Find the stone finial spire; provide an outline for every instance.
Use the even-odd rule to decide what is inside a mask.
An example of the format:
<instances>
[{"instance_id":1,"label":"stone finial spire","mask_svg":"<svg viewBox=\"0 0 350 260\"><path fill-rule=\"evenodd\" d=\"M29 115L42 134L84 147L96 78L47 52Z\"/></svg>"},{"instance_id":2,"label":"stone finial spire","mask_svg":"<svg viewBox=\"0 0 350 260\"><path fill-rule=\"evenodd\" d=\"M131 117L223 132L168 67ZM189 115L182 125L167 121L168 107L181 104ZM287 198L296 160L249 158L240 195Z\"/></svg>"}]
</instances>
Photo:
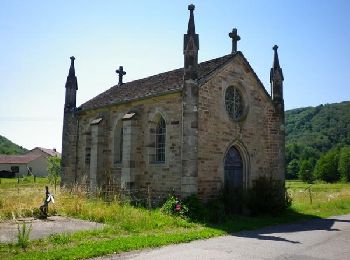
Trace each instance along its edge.
<instances>
[{"instance_id":1,"label":"stone finial spire","mask_svg":"<svg viewBox=\"0 0 350 260\"><path fill-rule=\"evenodd\" d=\"M273 68L275 69L279 68L280 69L278 54L277 50L278 48L277 44L276 46L275 44L272 49L274 50L274 55Z\"/></svg>"},{"instance_id":2,"label":"stone finial spire","mask_svg":"<svg viewBox=\"0 0 350 260\"><path fill-rule=\"evenodd\" d=\"M76 78L75 72L74 61L75 59L73 55L71 58L70 56L71 63L68 74L67 79L65 86L66 90L65 99L65 109L69 109L77 107L76 106L76 93L78 89L77 76Z\"/></svg>"},{"instance_id":3,"label":"stone finial spire","mask_svg":"<svg viewBox=\"0 0 350 260\"><path fill-rule=\"evenodd\" d=\"M123 69L123 66L119 66L119 68L120 69L116 70L116 72L119 76L119 80L118 85L122 85L123 83L123 76L127 74L126 73Z\"/></svg>"},{"instance_id":4,"label":"stone finial spire","mask_svg":"<svg viewBox=\"0 0 350 260\"><path fill-rule=\"evenodd\" d=\"M187 79L196 79L198 76L197 65L198 67L198 57L199 43L199 39L198 34L195 33L195 29L194 16L193 12L195 8L196 7L192 4L188 6L188 10L190 11L190 18L189 18L187 34L184 35L184 45L183 49L184 55L184 78Z\"/></svg>"},{"instance_id":5,"label":"stone finial spire","mask_svg":"<svg viewBox=\"0 0 350 260\"><path fill-rule=\"evenodd\" d=\"M237 52L237 42L241 39L239 35L237 33L237 29L235 28L233 28L232 32L229 33L229 36L232 40L232 50L231 54L235 54L233 53Z\"/></svg>"},{"instance_id":6,"label":"stone finial spire","mask_svg":"<svg viewBox=\"0 0 350 260\"><path fill-rule=\"evenodd\" d=\"M73 56L70 57L71 63L69 71L69 76L75 76L75 72L74 63L75 57Z\"/></svg>"},{"instance_id":7,"label":"stone finial spire","mask_svg":"<svg viewBox=\"0 0 350 260\"><path fill-rule=\"evenodd\" d=\"M195 10L195 5L191 4L188 7L189 12L190 10L190 18L189 18L187 34L189 34L194 35L195 33L195 27L193 11Z\"/></svg>"},{"instance_id":8,"label":"stone finial spire","mask_svg":"<svg viewBox=\"0 0 350 260\"><path fill-rule=\"evenodd\" d=\"M73 88L77 90L78 89L77 80L75 73L75 69L74 64L75 57L73 55L71 58L70 56L71 64L69 70L65 87L68 88Z\"/></svg>"},{"instance_id":9,"label":"stone finial spire","mask_svg":"<svg viewBox=\"0 0 350 260\"><path fill-rule=\"evenodd\" d=\"M280 66L279 62L278 53L277 51L278 47L277 45L274 45L272 49L274 50L274 56L273 65L270 72L270 73L271 93L273 101L283 101L283 83L284 79L282 69Z\"/></svg>"}]
</instances>

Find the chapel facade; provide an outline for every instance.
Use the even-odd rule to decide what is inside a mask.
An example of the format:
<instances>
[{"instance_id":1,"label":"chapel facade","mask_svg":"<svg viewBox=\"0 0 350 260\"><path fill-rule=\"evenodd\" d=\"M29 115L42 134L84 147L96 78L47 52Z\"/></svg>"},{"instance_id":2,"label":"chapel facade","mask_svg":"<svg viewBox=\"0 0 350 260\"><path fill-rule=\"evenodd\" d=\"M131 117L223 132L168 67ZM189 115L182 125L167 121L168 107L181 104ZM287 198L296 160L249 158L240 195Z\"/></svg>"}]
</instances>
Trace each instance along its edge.
<instances>
[{"instance_id":1,"label":"chapel facade","mask_svg":"<svg viewBox=\"0 0 350 260\"><path fill-rule=\"evenodd\" d=\"M189 5L190 16L183 46L184 64L182 68L126 83L122 81L124 73L122 66L118 69L119 83L78 107L76 105L76 95L78 88L74 65L74 57L71 57L71 64L65 87L66 91L64 110L62 149L62 186L71 186L77 184L86 184L91 191L112 184L122 192L143 191L145 196L164 199L172 193L182 198L194 194L204 200L214 198L224 189L251 187L253 180L261 176L265 176L284 181L284 149L285 141L284 122L283 75L279 62L277 46L273 47L274 52L273 65L270 72L271 94L268 93L244 56L237 48L237 42L240 38L235 28L229 35L232 40L232 50L230 54L198 64L199 38L195 31L194 14L194 5Z\"/></svg>"}]
</instances>

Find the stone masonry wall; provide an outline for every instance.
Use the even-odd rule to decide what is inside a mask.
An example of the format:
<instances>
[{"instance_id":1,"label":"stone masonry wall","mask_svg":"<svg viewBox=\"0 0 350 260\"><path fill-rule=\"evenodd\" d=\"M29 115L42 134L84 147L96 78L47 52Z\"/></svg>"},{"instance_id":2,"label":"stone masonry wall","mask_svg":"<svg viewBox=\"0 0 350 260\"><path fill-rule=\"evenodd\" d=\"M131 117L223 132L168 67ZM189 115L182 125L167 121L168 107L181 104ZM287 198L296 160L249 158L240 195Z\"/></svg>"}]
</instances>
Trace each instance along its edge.
<instances>
[{"instance_id":1,"label":"stone masonry wall","mask_svg":"<svg viewBox=\"0 0 350 260\"><path fill-rule=\"evenodd\" d=\"M182 113L181 92L166 95L113 106L102 109L82 112L79 117L78 171L78 181L89 183L91 155L91 127L90 123L97 118L103 118L99 125L103 129L98 132L103 134L99 134L99 151L103 154L97 160L103 160L103 163L98 163L99 167L97 171L97 180L99 188L108 182L120 187L122 186L122 173L133 171L132 175L133 181L131 189L145 193L150 191L150 196L154 199L161 199L173 193L180 194L181 188L181 171ZM113 158L114 154L114 133L115 127L125 114L130 112L135 112L135 114L130 120L127 127L131 126L130 132L124 134L128 136L131 134L131 143L128 137L128 145L123 147L126 149L134 149L131 155L124 155L122 163L116 163ZM154 151L154 142L152 135L156 122L160 115L165 119L166 125L166 160L164 164L158 164L150 162L149 155Z\"/></svg>"},{"instance_id":2,"label":"stone masonry wall","mask_svg":"<svg viewBox=\"0 0 350 260\"><path fill-rule=\"evenodd\" d=\"M281 158L280 154L281 133L278 129L276 130L280 116L276 111L269 96L260 86L252 72L241 57L237 56L235 59L218 71L210 80L200 87L199 94L199 142L198 165L198 181L199 197L206 200L217 196L223 187L224 183L224 160L227 150L233 145L240 151L243 162L243 179L245 187L249 187L254 179L262 175L271 175L277 178L281 178ZM246 116L240 121L233 121L229 116L225 107L225 89L230 86L236 86L242 94L244 100Z\"/></svg>"},{"instance_id":3,"label":"stone masonry wall","mask_svg":"<svg viewBox=\"0 0 350 260\"><path fill-rule=\"evenodd\" d=\"M62 143L62 148L61 167L62 165L61 174L62 181L61 182L61 186L65 186L70 187L74 185L76 180L76 169L75 165L76 159L76 147L77 141L76 143L77 133L77 119L74 111L65 111L64 116L63 124Z\"/></svg>"}]
</instances>

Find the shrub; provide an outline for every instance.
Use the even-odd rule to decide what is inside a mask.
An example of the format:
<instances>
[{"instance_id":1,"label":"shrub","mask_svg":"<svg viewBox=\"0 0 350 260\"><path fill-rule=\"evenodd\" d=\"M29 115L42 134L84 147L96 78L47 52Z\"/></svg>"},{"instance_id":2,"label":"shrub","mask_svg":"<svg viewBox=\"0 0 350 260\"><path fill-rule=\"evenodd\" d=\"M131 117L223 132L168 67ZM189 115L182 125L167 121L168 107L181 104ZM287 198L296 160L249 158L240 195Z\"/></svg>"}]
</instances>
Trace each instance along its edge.
<instances>
[{"instance_id":1,"label":"shrub","mask_svg":"<svg viewBox=\"0 0 350 260\"><path fill-rule=\"evenodd\" d=\"M225 207L223 201L221 197L210 201L206 203L201 202L196 195L191 195L183 200L182 202L178 199L176 197L172 196L164 203L161 209L162 212L171 215L175 215L184 217L188 218L193 221L207 221L213 223L221 223L225 218ZM176 210L176 205L181 205L181 210Z\"/></svg>"},{"instance_id":2,"label":"shrub","mask_svg":"<svg viewBox=\"0 0 350 260\"><path fill-rule=\"evenodd\" d=\"M254 179L252 188L248 189L245 198L245 205L248 209L252 215L267 214L275 215L281 212L285 209L291 205L291 200L288 194L285 189L283 181L273 179L272 177L267 177L263 176L255 180Z\"/></svg>"},{"instance_id":3,"label":"shrub","mask_svg":"<svg viewBox=\"0 0 350 260\"><path fill-rule=\"evenodd\" d=\"M198 198L196 195L191 195L183 200L183 204L187 207L188 210L186 214L187 217L194 221L197 221L204 220L206 215L206 209L204 205Z\"/></svg>"},{"instance_id":4,"label":"shrub","mask_svg":"<svg viewBox=\"0 0 350 260\"><path fill-rule=\"evenodd\" d=\"M222 198L218 198L208 202L206 205L206 209L205 220L215 224L222 223L225 219L226 214L225 211L225 206L224 202Z\"/></svg>"},{"instance_id":5,"label":"shrub","mask_svg":"<svg viewBox=\"0 0 350 260\"><path fill-rule=\"evenodd\" d=\"M48 174L49 182L54 185L55 191L56 194L56 188L59 183L60 174L61 170L61 160L59 157L55 156L50 156L52 157L48 157L48 166L47 171L48 169Z\"/></svg>"},{"instance_id":6,"label":"shrub","mask_svg":"<svg viewBox=\"0 0 350 260\"><path fill-rule=\"evenodd\" d=\"M289 179L295 179L299 176L297 176L300 169L300 164L298 160L297 159L293 159L288 163L286 171L286 178Z\"/></svg>"},{"instance_id":7,"label":"shrub","mask_svg":"<svg viewBox=\"0 0 350 260\"><path fill-rule=\"evenodd\" d=\"M313 177L313 166L310 160L303 160L301 163L300 168L298 174L299 179L303 181L308 183L312 183L314 178Z\"/></svg>"},{"instance_id":8,"label":"shrub","mask_svg":"<svg viewBox=\"0 0 350 260\"><path fill-rule=\"evenodd\" d=\"M161 212L171 215L186 217L195 221L202 221L214 223L216 224L225 221L226 217L235 214L248 213L252 215L267 214L276 215L291 205L291 199L284 186L284 182L268 177L263 176L253 181L253 186L248 189L239 188L227 189L222 192L221 195L205 204L202 202L194 195L188 197L182 201L174 196L168 198L161 208Z\"/></svg>"},{"instance_id":9,"label":"shrub","mask_svg":"<svg viewBox=\"0 0 350 260\"><path fill-rule=\"evenodd\" d=\"M329 151L320 158L317 162L314 171L314 176L319 180L332 183L340 180L340 175L338 171L338 165L339 157L338 150L333 149Z\"/></svg>"},{"instance_id":10,"label":"shrub","mask_svg":"<svg viewBox=\"0 0 350 260\"><path fill-rule=\"evenodd\" d=\"M186 205L179 200L179 199L174 196L170 196L166 201L161 208L161 211L166 214L171 215L186 217L188 213L188 209Z\"/></svg>"},{"instance_id":11,"label":"shrub","mask_svg":"<svg viewBox=\"0 0 350 260\"><path fill-rule=\"evenodd\" d=\"M32 214L34 218L39 218L40 216L40 209L38 208L34 208L33 207Z\"/></svg>"}]
</instances>

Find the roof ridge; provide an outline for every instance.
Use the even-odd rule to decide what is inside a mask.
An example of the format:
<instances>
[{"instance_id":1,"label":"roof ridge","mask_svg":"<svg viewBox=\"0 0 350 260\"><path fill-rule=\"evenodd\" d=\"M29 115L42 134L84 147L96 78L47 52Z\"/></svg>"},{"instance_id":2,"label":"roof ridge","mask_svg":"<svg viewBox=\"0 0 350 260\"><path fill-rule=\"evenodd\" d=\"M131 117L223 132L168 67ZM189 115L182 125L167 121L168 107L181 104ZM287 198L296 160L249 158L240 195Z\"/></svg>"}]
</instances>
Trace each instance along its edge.
<instances>
[{"instance_id":1,"label":"roof ridge","mask_svg":"<svg viewBox=\"0 0 350 260\"><path fill-rule=\"evenodd\" d=\"M167 71L152 75L148 76L144 78L138 79L123 83L124 84L120 85L117 84L111 87L111 88L116 87L122 87L127 84L139 81L143 81L150 80L148 79L159 77L157 76L162 75L174 72L176 71L183 70L183 67L175 69L174 69ZM219 60L225 57L230 56L234 56L234 54L229 54L220 57L205 61L199 63L198 66L204 65L204 64Z\"/></svg>"},{"instance_id":2,"label":"roof ridge","mask_svg":"<svg viewBox=\"0 0 350 260\"><path fill-rule=\"evenodd\" d=\"M88 110L103 107L110 105L129 101L146 97L174 92L181 90L183 83L183 67L160 73L143 78L127 82L121 85L115 85L104 91L91 99L80 105L79 109ZM228 54L223 56L202 62L198 64L199 78L200 79L208 74L224 63L236 54Z\"/></svg>"},{"instance_id":3,"label":"roof ridge","mask_svg":"<svg viewBox=\"0 0 350 260\"><path fill-rule=\"evenodd\" d=\"M177 68L179 69L174 69L169 71L163 72L149 76L148 76L144 78L138 79L123 83L124 84L120 85L117 84L111 87L110 89L115 87L122 88L120 87L125 87L125 85L136 82L149 80L150 79L158 77L158 76L170 73L175 72L184 68Z\"/></svg>"}]
</instances>

